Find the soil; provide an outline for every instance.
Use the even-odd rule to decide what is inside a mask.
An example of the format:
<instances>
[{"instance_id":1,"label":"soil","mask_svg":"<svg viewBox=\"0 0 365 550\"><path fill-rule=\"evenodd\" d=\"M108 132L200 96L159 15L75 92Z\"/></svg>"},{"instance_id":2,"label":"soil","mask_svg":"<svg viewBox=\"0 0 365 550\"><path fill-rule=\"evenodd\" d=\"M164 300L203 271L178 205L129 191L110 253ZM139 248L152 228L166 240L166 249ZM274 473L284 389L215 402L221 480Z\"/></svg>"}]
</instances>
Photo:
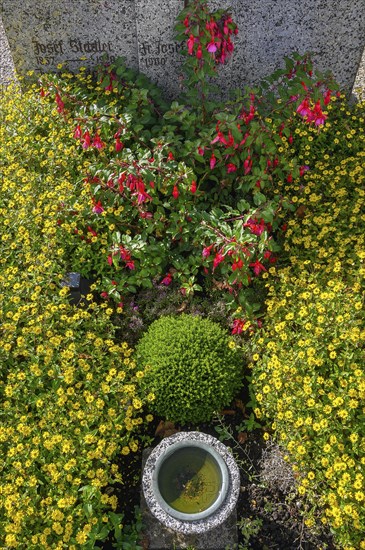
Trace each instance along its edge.
<instances>
[{"instance_id":1,"label":"soil","mask_svg":"<svg viewBox=\"0 0 365 550\"><path fill-rule=\"evenodd\" d=\"M241 425L247 414L242 404L244 400L236 399L230 408L222 412L216 420L209 424L178 426L156 418L150 425L151 448L156 446L162 438L171 435L177 431L188 431L197 430L217 437L232 449L241 473L241 489L237 507L239 543L239 549L266 550L335 550L335 546L330 532L318 521L314 527L308 528L305 524L303 514L307 505L296 493L294 472L285 460L279 447L271 441L266 442L263 438L263 432L258 429L252 432L237 431L236 427ZM122 508L118 512L124 511L124 524L133 523L135 506L139 506L140 502L141 464L142 454L142 451L120 458L120 469L124 474L124 485L114 485L114 491ZM103 544L103 550L111 550L113 541L109 540ZM144 550L148 550L146 543L141 541Z\"/></svg>"}]
</instances>

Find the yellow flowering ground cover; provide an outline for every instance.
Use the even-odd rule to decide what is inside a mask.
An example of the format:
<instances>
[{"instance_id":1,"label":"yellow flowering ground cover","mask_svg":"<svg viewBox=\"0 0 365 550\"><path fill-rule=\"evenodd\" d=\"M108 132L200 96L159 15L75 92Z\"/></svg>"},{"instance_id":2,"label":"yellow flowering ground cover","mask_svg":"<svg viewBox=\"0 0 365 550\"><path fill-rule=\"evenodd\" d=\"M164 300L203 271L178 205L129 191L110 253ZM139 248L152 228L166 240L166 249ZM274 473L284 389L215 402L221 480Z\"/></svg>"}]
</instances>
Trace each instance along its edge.
<instances>
[{"instance_id":1,"label":"yellow flowering ground cover","mask_svg":"<svg viewBox=\"0 0 365 550\"><path fill-rule=\"evenodd\" d=\"M364 229L365 215L365 193L364 102L349 110L343 100L328 109L336 109L336 115L329 118L330 124L326 131L336 136L322 151L316 150L311 142L314 132L298 126L295 136L301 140L299 153L310 169L305 176L303 185L287 190L289 199L298 203L298 210L288 225L284 247L287 257L266 275L268 292L267 309L263 331L255 336L253 347L252 378L257 401L256 414L287 452L286 457L293 465L298 477L298 493L307 501L306 524L315 525L315 512L320 511L321 521L331 527L340 548L354 550L365 547L365 392L364 347L365 336L364 317L365 245Z\"/></svg>"},{"instance_id":2,"label":"yellow flowering ground cover","mask_svg":"<svg viewBox=\"0 0 365 550\"><path fill-rule=\"evenodd\" d=\"M112 488L114 482L124 480L116 462L118 455L136 451L139 446L137 429L147 421L142 408L154 395L144 395L137 387L138 378L143 377L143 372L137 372L128 345L115 338L115 329L110 319L113 310L105 304L97 305L91 292L84 307L70 305L67 288L62 288L60 284L69 267L57 231L58 207L63 198L74 192L80 161L66 124L55 123L55 106L42 100L32 88L21 94L17 89L7 89L0 98L0 156L2 160L0 171L0 387L0 544L1 548L56 549L94 548L95 540L103 540L121 517L114 513L118 504Z\"/></svg>"}]
</instances>

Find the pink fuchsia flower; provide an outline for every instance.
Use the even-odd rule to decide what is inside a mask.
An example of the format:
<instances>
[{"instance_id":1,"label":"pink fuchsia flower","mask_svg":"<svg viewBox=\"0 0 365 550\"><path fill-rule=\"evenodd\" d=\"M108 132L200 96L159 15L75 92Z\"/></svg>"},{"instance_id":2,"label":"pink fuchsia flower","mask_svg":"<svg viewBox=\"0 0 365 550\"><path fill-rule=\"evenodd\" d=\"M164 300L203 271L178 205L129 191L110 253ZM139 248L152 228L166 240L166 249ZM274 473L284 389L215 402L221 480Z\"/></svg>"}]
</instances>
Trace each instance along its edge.
<instances>
[{"instance_id":1,"label":"pink fuchsia flower","mask_svg":"<svg viewBox=\"0 0 365 550\"><path fill-rule=\"evenodd\" d=\"M97 149L102 150L105 146L105 144L101 139L99 135L100 134L95 134L94 138L93 139L92 146L96 148Z\"/></svg>"},{"instance_id":2,"label":"pink fuchsia flower","mask_svg":"<svg viewBox=\"0 0 365 550\"><path fill-rule=\"evenodd\" d=\"M147 200L152 200L152 197L146 192L144 183L142 180L138 180L136 184L137 194L137 200L138 206Z\"/></svg>"},{"instance_id":3,"label":"pink fuchsia flower","mask_svg":"<svg viewBox=\"0 0 365 550\"><path fill-rule=\"evenodd\" d=\"M210 53L215 53L217 50L217 46L213 39L207 46L207 51Z\"/></svg>"},{"instance_id":4,"label":"pink fuchsia flower","mask_svg":"<svg viewBox=\"0 0 365 550\"><path fill-rule=\"evenodd\" d=\"M305 98L300 104L297 108L296 111L299 115L303 117L307 117L311 115L311 110L309 104L309 102L307 98Z\"/></svg>"},{"instance_id":5,"label":"pink fuchsia flower","mask_svg":"<svg viewBox=\"0 0 365 550\"><path fill-rule=\"evenodd\" d=\"M200 147L199 145L198 150L198 154L201 156L205 155L204 154L204 147Z\"/></svg>"},{"instance_id":6,"label":"pink fuchsia flower","mask_svg":"<svg viewBox=\"0 0 365 550\"><path fill-rule=\"evenodd\" d=\"M319 99L315 105L310 117L308 117L308 121L313 122L317 126L322 125L324 124L327 117L322 111Z\"/></svg>"},{"instance_id":7,"label":"pink fuchsia flower","mask_svg":"<svg viewBox=\"0 0 365 550\"><path fill-rule=\"evenodd\" d=\"M262 234L266 227L264 220L261 218L259 222L258 220L251 218L249 218L245 224L244 222L244 227L248 227L250 229L251 233L256 235L259 236Z\"/></svg>"},{"instance_id":8,"label":"pink fuchsia flower","mask_svg":"<svg viewBox=\"0 0 365 550\"><path fill-rule=\"evenodd\" d=\"M209 257L211 253L211 249L213 248L213 245L210 245L210 246L203 248L202 254L203 258Z\"/></svg>"},{"instance_id":9,"label":"pink fuchsia flower","mask_svg":"<svg viewBox=\"0 0 365 550\"><path fill-rule=\"evenodd\" d=\"M86 149L90 147L91 145L91 138L90 134L88 130L86 130L83 135L82 138L82 145L83 149Z\"/></svg>"},{"instance_id":10,"label":"pink fuchsia flower","mask_svg":"<svg viewBox=\"0 0 365 550\"><path fill-rule=\"evenodd\" d=\"M168 286L171 284L173 278L171 274L169 273L162 279L161 284Z\"/></svg>"},{"instance_id":11,"label":"pink fuchsia flower","mask_svg":"<svg viewBox=\"0 0 365 550\"><path fill-rule=\"evenodd\" d=\"M96 202L94 198L93 201L94 206L92 210L94 214L100 214L104 212L104 209L100 200Z\"/></svg>"}]
</instances>

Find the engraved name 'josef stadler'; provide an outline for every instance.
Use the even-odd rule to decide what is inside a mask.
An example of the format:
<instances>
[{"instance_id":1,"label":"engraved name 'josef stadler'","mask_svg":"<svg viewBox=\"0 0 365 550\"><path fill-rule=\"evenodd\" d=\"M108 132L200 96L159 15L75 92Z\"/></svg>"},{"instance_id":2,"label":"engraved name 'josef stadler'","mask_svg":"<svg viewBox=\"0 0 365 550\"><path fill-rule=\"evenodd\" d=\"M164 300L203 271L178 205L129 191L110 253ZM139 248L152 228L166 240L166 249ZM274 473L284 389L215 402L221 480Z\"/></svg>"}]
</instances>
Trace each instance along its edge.
<instances>
[{"instance_id":1,"label":"engraved name 'josef stadler'","mask_svg":"<svg viewBox=\"0 0 365 550\"><path fill-rule=\"evenodd\" d=\"M61 40L45 43L33 40L34 50L36 55L44 54L53 55L62 55L66 53L66 50L71 50L71 52L76 54L81 53L95 53L112 52L112 42L103 42L98 39L86 41L82 41L78 38L68 39L68 42Z\"/></svg>"}]
</instances>

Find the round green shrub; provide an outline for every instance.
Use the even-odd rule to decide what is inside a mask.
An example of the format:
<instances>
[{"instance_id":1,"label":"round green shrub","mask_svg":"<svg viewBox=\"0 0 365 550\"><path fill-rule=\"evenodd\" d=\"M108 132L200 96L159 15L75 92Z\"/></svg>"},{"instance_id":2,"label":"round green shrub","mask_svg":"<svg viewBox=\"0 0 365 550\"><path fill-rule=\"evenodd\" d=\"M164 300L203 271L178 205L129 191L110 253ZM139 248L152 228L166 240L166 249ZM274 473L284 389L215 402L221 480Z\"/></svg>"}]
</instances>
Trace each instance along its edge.
<instances>
[{"instance_id":1,"label":"round green shrub","mask_svg":"<svg viewBox=\"0 0 365 550\"><path fill-rule=\"evenodd\" d=\"M180 316L165 316L153 322L136 347L138 364L146 370L144 382L155 395L153 407L155 413L169 420L181 423L206 421L211 419L214 413L230 402L242 384L243 376L243 361L242 354L236 347L228 332L211 320L193 315L184 314Z\"/></svg>"}]
</instances>

